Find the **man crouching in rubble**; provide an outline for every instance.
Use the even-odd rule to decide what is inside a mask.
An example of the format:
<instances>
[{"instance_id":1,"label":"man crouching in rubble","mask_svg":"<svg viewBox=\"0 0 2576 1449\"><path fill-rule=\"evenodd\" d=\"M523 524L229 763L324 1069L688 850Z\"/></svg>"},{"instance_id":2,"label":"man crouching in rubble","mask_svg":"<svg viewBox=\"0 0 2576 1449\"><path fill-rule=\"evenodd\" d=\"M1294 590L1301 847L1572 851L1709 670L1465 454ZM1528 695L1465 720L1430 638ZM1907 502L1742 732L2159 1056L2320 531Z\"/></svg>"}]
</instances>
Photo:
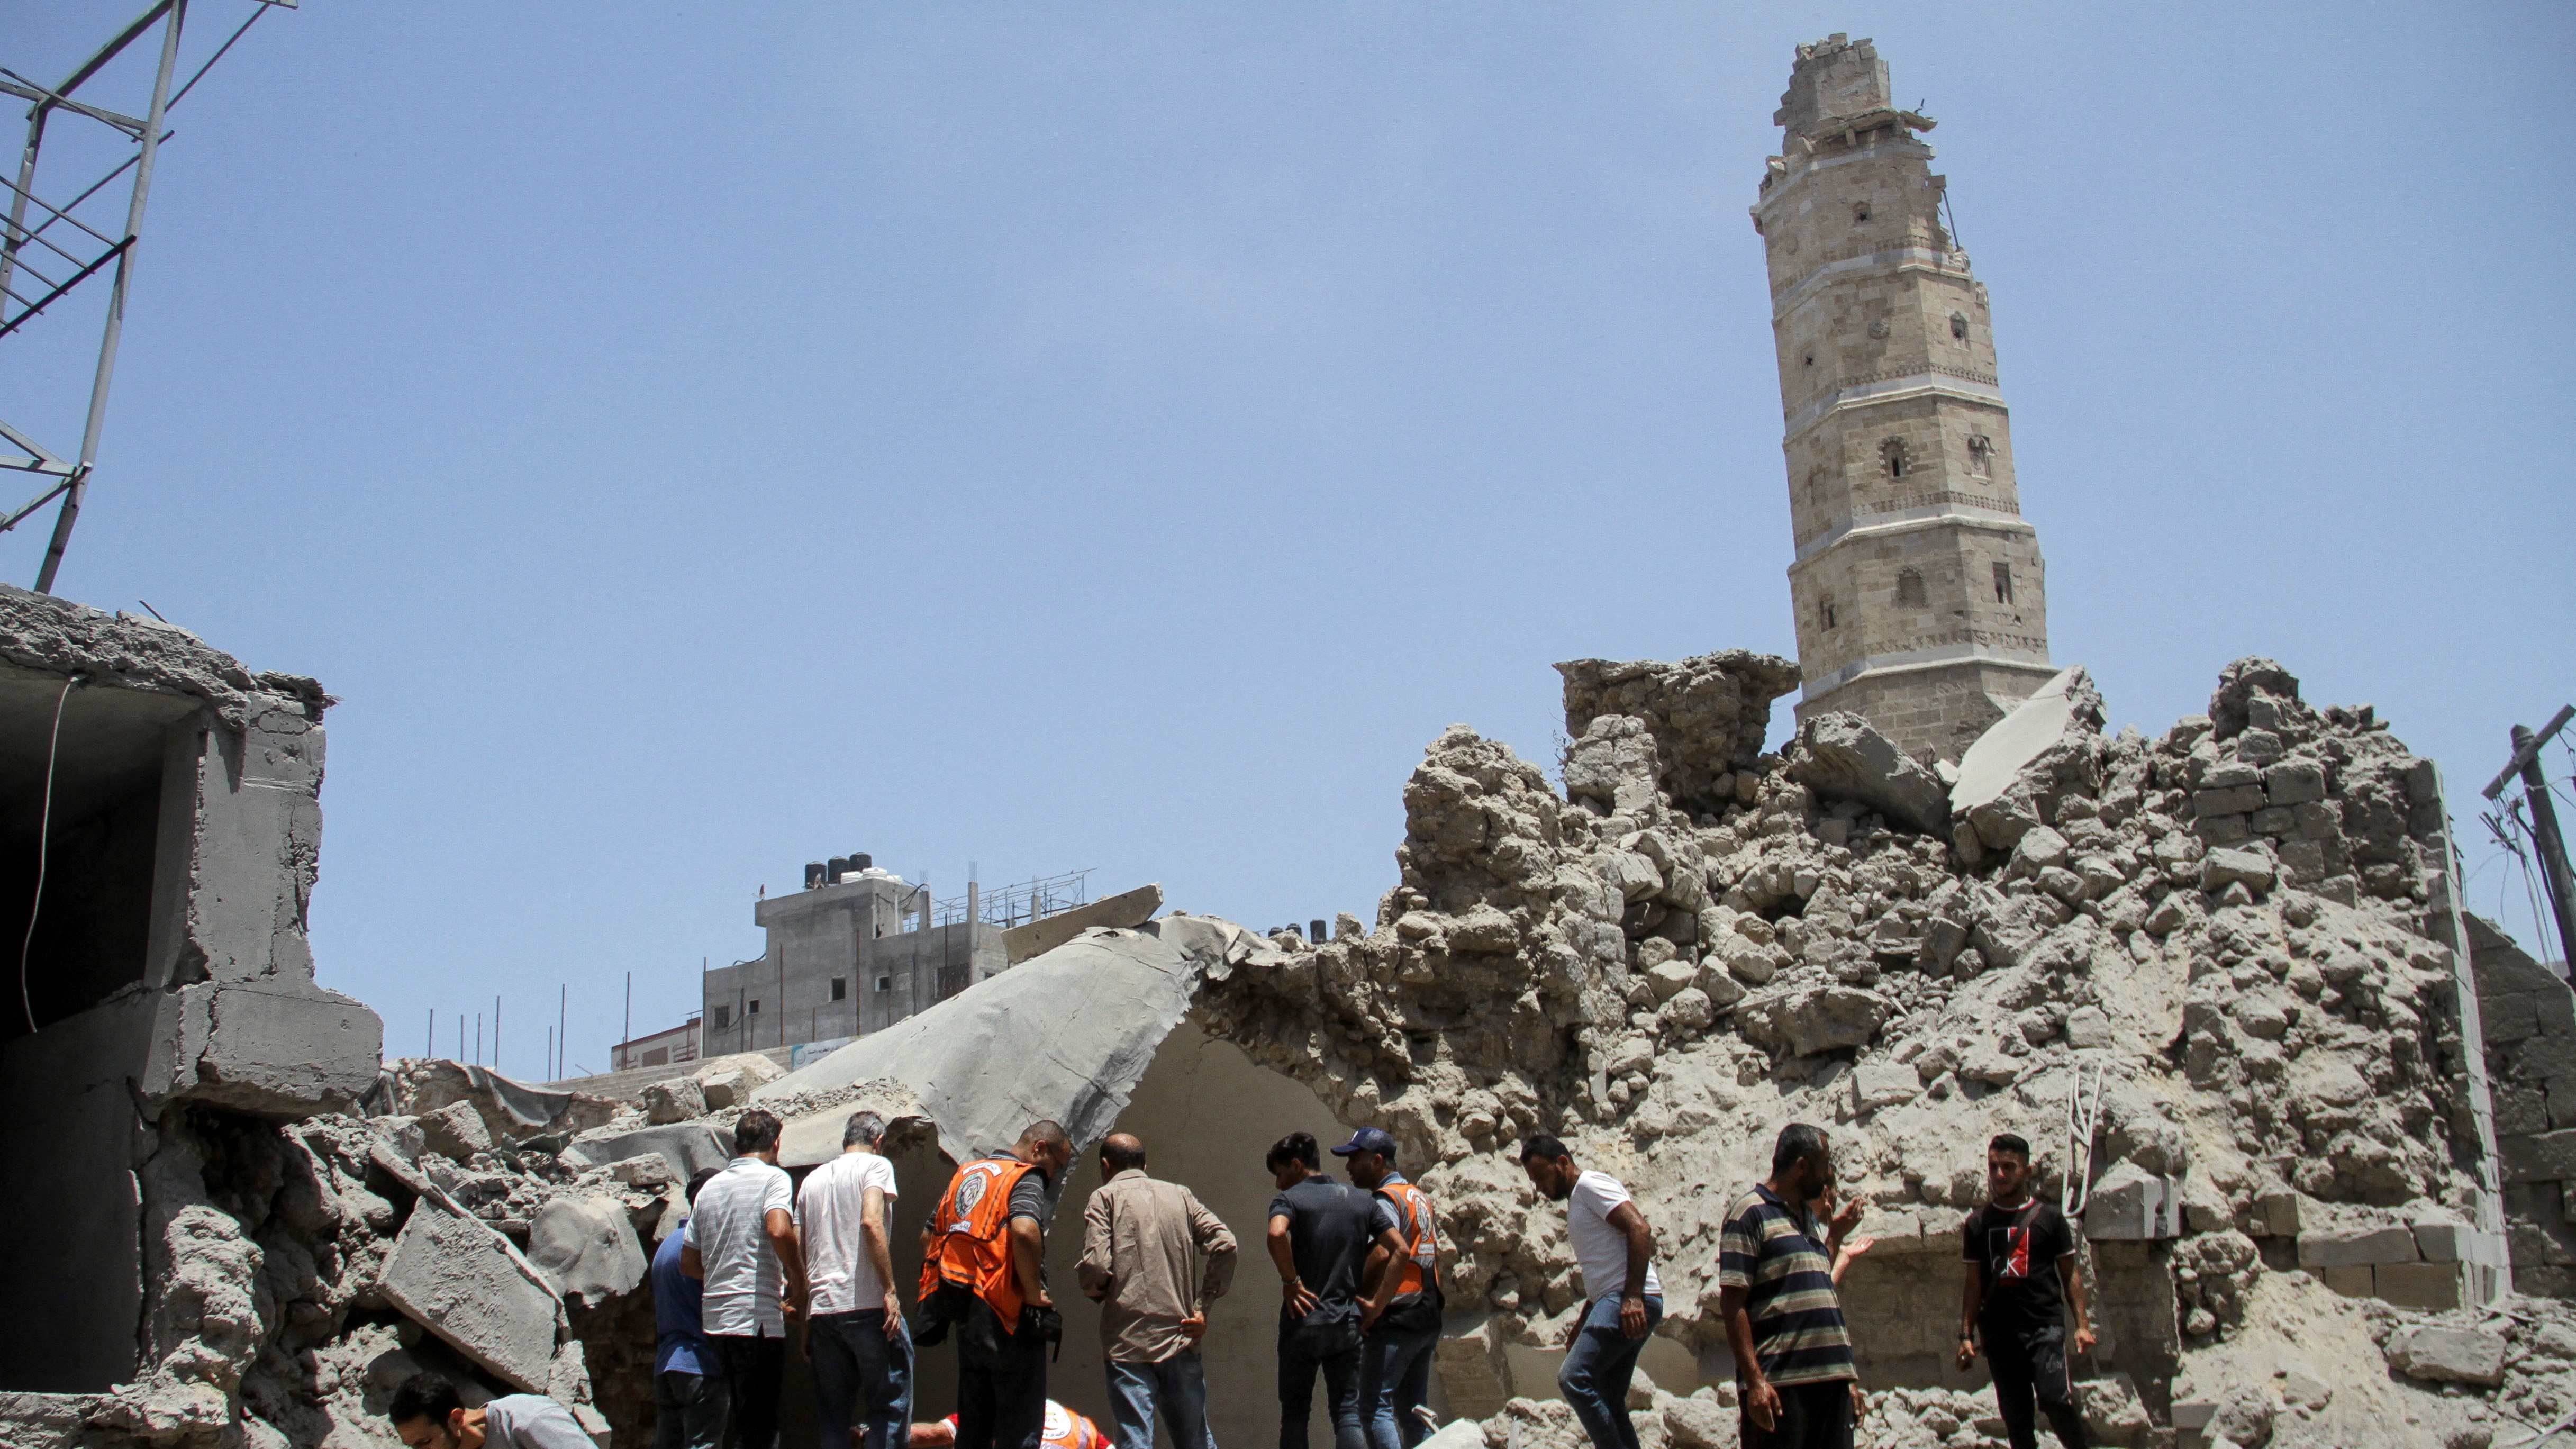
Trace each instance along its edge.
<instances>
[{"instance_id":1,"label":"man crouching in rubble","mask_svg":"<svg viewBox=\"0 0 2576 1449\"><path fill-rule=\"evenodd\" d=\"M2086 1428L2072 1388L2061 1294L2074 1317L2073 1351L2086 1354L2095 1344L2073 1237L2061 1212L2033 1196L2029 1143L2010 1132L1992 1139L1988 1154L1990 1201L1969 1215L1963 1227L1965 1271L1958 1367L1968 1369L1982 1342L2012 1449L2036 1449L2034 1399L2067 1449L2087 1449Z\"/></svg>"},{"instance_id":2,"label":"man crouching in rubble","mask_svg":"<svg viewBox=\"0 0 2576 1449\"><path fill-rule=\"evenodd\" d=\"M1027 1127L1012 1148L961 1165L924 1227L919 1303L926 1324L916 1343L935 1343L954 1325L959 1335L958 1449L1038 1449L1046 1423L1046 1347L1061 1338L1062 1324L1043 1283L1044 1234L1051 1212L1046 1186L1062 1177L1071 1161L1073 1144L1059 1123L1041 1120Z\"/></svg>"},{"instance_id":3,"label":"man crouching in rubble","mask_svg":"<svg viewBox=\"0 0 2576 1449\"><path fill-rule=\"evenodd\" d=\"M387 1416L406 1449L596 1449L594 1442L569 1411L547 1395L519 1394L495 1398L478 1408L465 1408L454 1384L438 1374L425 1372L408 1377L396 1390Z\"/></svg>"}]
</instances>

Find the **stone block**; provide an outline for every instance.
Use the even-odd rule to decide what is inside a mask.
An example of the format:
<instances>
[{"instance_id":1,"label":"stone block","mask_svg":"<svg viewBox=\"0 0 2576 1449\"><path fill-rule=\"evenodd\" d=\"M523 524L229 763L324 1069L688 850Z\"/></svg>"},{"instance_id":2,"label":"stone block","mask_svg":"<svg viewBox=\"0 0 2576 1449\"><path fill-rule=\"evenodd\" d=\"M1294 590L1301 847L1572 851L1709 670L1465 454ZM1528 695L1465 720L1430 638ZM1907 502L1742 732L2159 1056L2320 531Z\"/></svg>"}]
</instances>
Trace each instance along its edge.
<instances>
[{"instance_id":1,"label":"stone block","mask_svg":"<svg viewBox=\"0 0 2576 1449\"><path fill-rule=\"evenodd\" d=\"M2256 1236L2298 1237L2301 1225L2301 1195L2285 1188L2259 1192L2254 1201L2253 1217L2260 1226Z\"/></svg>"},{"instance_id":2,"label":"stone block","mask_svg":"<svg viewBox=\"0 0 2576 1449\"><path fill-rule=\"evenodd\" d=\"M2260 836L2279 837L2290 834L2296 827L2296 820L2292 811L2282 807L2267 807L2252 812L2249 817L2249 828L2252 834Z\"/></svg>"},{"instance_id":3,"label":"stone block","mask_svg":"<svg viewBox=\"0 0 2576 1449\"><path fill-rule=\"evenodd\" d=\"M2092 1188L2084 1213L2084 1232L2088 1239L2098 1241L2158 1241L2182 1235L2180 1184L2174 1179L2147 1173L2132 1163L2122 1162L2105 1174Z\"/></svg>"},{"instance_id":4,"label":"stone block","mask_svg":"<svg viewBox=\"0 0 2576 1449\"><path fill-rule=\"evenodd\" d=\"M2245 813L2198 817L2194 826L2195 832L2204 843L2213 847L2221 847L2243 844L2251 839L2250 816Z\"/></svg>"},{"instance_id":5,"label":"stone block","mask_svg":"<svg viewBox=\"0 0 2576 1449\"><path fill-rule=\"evenodd\" d=\"M2389 1367L2403 1376L2427 1381L2460 1383L2492 1388L2501 1384L2506 1343L2502 1335L2481 1329L2417 1325L2398 1328L2385 1343Z\"/></svg>"},{"instance_id":6,"label":"stone block","mask_svg":"<svg viewBox=\"0 0 2576 1449\"><path fill-rule=\"evenodd\" d=\"M1837 712L1813 716L1802 723L1788 772L1824 800L1857 802L1906 829L1936 835L1947 830L1949 814L1948 791L1934 771L1905 753L1856 714Z\"/></svg>"},{"instance_id":7,"label":"stone block","mask_svg":"<svg viewBox=\"0 0 2576 1449\"><path fill-rule=\"evenodd\" d=\"M2373 1266L2364 1264L2356 1264L2321 1268L2317 1274L2330 1290L2342 1296L2358 1298L2375 1296L2376 1288Z\"/></svg>"},{"instance_id":8,"label":"stone block","mask_svg":"<svg viewBox=\"0 0 2576 1449\"><path fill-rule=\"evenodd\" d=\"M2224 789L2204 789L2194 792L2193 804L2196 817L2202 819L2250 813L2265 808L2267 802L2262 788L2257 784Z\"/></svg>"},{"instance_id":9,"label":"stone block","mask_svg":"<svg viewBox=\"0 0 2576 1449\"><path fill-rule=\"evenodd\" d=\"M710 1111L750 1106L753 1092L785 1075L785 1070L763 1053L744 1053L714 1059L691 1074L699 1086Z\"/></svg>"},{"instance_id":10,"label":"stone block","mask_svg":"<svg viewBox=\"0 0 2576 1449\"><path fill-rule=\"evenodd\" d=\"M2203 891L2220 891L2233 884L2242 882L2258 894L2271 888L2274 878L2274 867L2269 859L2255 851L2223 848L2208 851L2201 862L2200 884Z\"/></svg>"},{"instance_id":11,"label":"stone block","mask_svg":"<svg viewBox=\"0 0 2576 1449\"><path fill-rule=\"evenodd\" d=\"M2375 1296L2393 1306L2439 1312L2469 1303L2465 1282L2466 1266L2458 1263L2383 1263L2373 1267Z\"/></svg>"},{"instance_id":12,"label":"stone block","mask_svg":"<svg viewBox=\"0 0 2576 1449\"><path fill-rule=\"evenodd\" d=\"M1699 969L1695 962L1670 957L1646 970L1645 978L1658 1003L1668 1001L1695 984Z\"/></svg>"},{"instance_id":13,"label":"stone block","mask_svg":"<svg viewBox=\"0 0 2576 1449\"><path fill-rule=\"evenodd\" d=\"M422 1116L419 1121L426 1149L458 1163L464 1163L477 1153L490 1151L493 1145L485 1121L471 1102L458 1101Z\"/></svg>"},{"instance_id":14,"label":"stone block","mask_svg":"<svg viewBox=\"0 0 2576 1449\"><path fill-rule=\"evenodd\" d=\"M2506 1179L2508 1183L2576 1180L2576 1127L2519 1137L2500 1139L2500 1152L2507 1169Z\"/></svg>"},{"instance_id":15,"label":"stone block","mask_svg":"<svg viewBox=\"0 0 2576 1449\"><path fill-rule=\"evenodd\" d=\"M395 1307L482 1368L522 1391L541 1393L548 1388L561 1313L559 1300L548 1281L502 1236L437 1193L418 1200L383 1268L380 1291Z\"/></svg>"},{"instance_id":16,"label":"stone block","mask_svg":"<svg viewBox=\"0 0 2576 1449\"><path fill-rule=\"evenodd\" d=\"M2297 1255L2300 1267L2313 1270L2328 1267L2416 1262L2421 1260L2413 1230L2404 1225L2388 1224L2372 1226L2322 1226L2310 1228L2299 1235Z\"/></svg>"},{"instance_id":17,"label":"stone block","mask_svg":"<svg viewBox=\"0 0 2576 1449\"><path fill-rule=\"evenodd\" d=\"M2112 1022L2108 1014L2099 1007L2087 1005L2076 1009L2068 1015L2064 1029L2069 1045L2079 1050L2105 1048L2113 1044Z\"/></svg>"},{"instance_id":18,"label":"stone block","mask_svg":"<svg viewBox=\"0 0 2576 1449\"><path fill-rule=\"evenodd\" d=\"M579 1298L591 1306L632 1289L642 1278L648 1265L622 1204L607 1198L564 1196L545 1204L530 1222L528 1259L543 1273L559 1295ZM659 1162L659 1155L630 1161Z\"/></svg>"},{"instance_id":19,"label":"stone block","mask_svg":"<svg viewBox=\"0 0 2576 1449\"><path fill-rule=\"evenodd\" d=\"M686 1121L705 1115L708 1110L703 1090L695 1078L681 1077L666 1081L652 1083L643 1088L641 1095L647 1121L654 1124L668 1124Z\"/></svg>"},{"instance_id":20,"label":"stone block","mask_svg":"<svg viewBox=\"0 0 2576 1449\"><path fill-rule=\"evenodd\" d=\"M1759 1047L1805 1057L1833 1049L1866 1045L1894 1012L1894 1002L1879 993L1861 988L1838 985L1807 985L1762 993L1748 998L1737 1007L1736 1018L1745 1037Z\"/></svg>"},{"instance_id":21,"label":"stone block","mask_svg":"<svg viewBox=\"0 0 2576 1449\"><path fill-rule=\"evenodd\" d=\"M2474 1260L2476 1230L2468 1225L2451 1222L2428 1221L2413 1224L2411 1229L2421 1258L2428 1263L2451 1263Z\"/></svg>"},{"instance_id":22,"label":"stone block","mask_svg":"<svg viewBox=\"0 0 2576 1449\"><path fill-rule=\"evenodd\" d=\"M1909 1064L1869 1063L1857 1067L1852 1074L1855 1110L1864 1113L1913 1100L1920 1093L1921 1083L1916 1070Z\"/></svg>"},{"instance_id":23,"label":"stone block","mask_svg":"<svg viewBox=\"0 0 2576 1449\"><path fill-rule=\"evenodd\" d=\"M2486 1043L2492 1047L2530 1038L2539 1032L2540 1026L2535 997L2530 993L2508 992L2497 994L2481 994L2479 1004L2482 1029Z\"/></svg>"},{"instance_id":24,"label":"stone block","mask_svg":"<svg viewBox=\"0 0 2576 1449\"><path fill-rule=\"evenodd\" d=\"M2264 790L2273 806L2288 806L2324 800L2327 792L2324 768L2318 761L2288 758L2265 769L2263 776Z\"/></svg>"}]
</instances>

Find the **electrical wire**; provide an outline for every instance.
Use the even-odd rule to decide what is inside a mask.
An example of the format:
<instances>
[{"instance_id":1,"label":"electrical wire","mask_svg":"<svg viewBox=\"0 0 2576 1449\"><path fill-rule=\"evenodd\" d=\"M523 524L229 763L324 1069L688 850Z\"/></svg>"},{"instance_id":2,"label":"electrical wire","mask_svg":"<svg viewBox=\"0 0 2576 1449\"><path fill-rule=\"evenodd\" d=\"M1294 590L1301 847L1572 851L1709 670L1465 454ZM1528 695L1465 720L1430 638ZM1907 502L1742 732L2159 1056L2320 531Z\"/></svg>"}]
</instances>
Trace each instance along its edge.
<instances>
[{"instance_id":1,"label":"electrical wire","mask_svg":"<svg viewBox=\"0 0 2576 1449\"><path fill-rule=\"evenodd\" d=\"M28 970L33 940L39 918L47 867L51 809L61 721L69 693L85 680L85 676L75 673L67 677L58 700L49 741L38 840L36 880L29 921L23 941L18 976L22 1005L30 1035L39 1031L33 1012Z\"/></svg>"}]
</instances>

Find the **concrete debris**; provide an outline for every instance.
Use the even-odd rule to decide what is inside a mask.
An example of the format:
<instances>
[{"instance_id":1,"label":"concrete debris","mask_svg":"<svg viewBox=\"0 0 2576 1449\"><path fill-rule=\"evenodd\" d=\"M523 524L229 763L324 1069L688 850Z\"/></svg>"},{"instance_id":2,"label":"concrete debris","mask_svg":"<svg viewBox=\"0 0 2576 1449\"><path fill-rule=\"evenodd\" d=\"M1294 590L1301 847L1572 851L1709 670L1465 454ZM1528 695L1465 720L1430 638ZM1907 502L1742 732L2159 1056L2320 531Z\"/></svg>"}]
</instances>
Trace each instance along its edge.
<instances>
[{"instance_id":1,"label":"concrete debris","mask_svg":"<svg viewBox=\"0 0 2576 1449\"><path fill-rule=\"evenodd\" d=\"M1151 920L1163 908L1163 894L1157 882L1050 915L1004 931L1002 938L1007 962L1012 966L1056 948L1090 929L1136 929Z\"/></svg>"},{"instance_id":2,"label":"concrete debris","mask_svg":"<svg viewBox=\"0 0 2576 1449\"><path fill-rule=\"evenodd\" d=\"M646 1272L647 1260L623 1205L607 1198L565 1195L554 1199L540 1209L530 1224L529 1258L559 1296L595 1303L634 1288ZM657 1173L627 1173L631 1186L635 1177L658 1177L650 1186L668 1186L670 1179L666 1169ZM633 1161L660 1167L664 1161L658 1155Z\"/></svg>"},{"instance_id":3,"label":"concrete debris","mask_svg":"<svg viewBox=\"0 0 2576 1449\"><path fill-rule=\"evenodd\" d=\"M2040 802L2053 794L2058 764L2088 754L2104 720L2102 699L2081 665L2061 672L1980 736L1960 758L1957 779L1950 789L1950 811L1963 827L1956 839L1962 854L1973 860L1987 851L2012 849L2022 832L2039 821Z\"/></svg>"},{"instance_id":4,"label":"concrete debris","mask_svg":"<svg viewBox=\"0 0 2576 1449\"><path fill-rule=\"evenodd\" d=\"M563 1307L550 1281L499 1233L441 1194L421 1199L405 1223L378 1286L385 1300L482 1368L521 1391L544 1393L550 1384Z\"/></svg>"},{"instance_id":5,"label":"concrete debris","mask_svg":"<svg viewBox=\"0 0 2576 1449\"><path fill-rule=\"evenodd\" d=\"M1838 712L1816 715L1803 722L1789 764L1790 773L1824 800L1853 802L1915 833L1938 834L1946 829L1950 810L1947 787L1928 766L1906 755L1858 715Z\"/></svg>"},{"instance_id":6,"label":"concrete debris","mask_svg":"<svg viewBox=\"0 0 2576 1449\"><path fill-rule=\"evenodd\" d=\"M682 1182L700 1170L720 1170L732 1159L731 1136L704 1122L687 1122L663 1126L637 1127L611 1126L576 1138L558 1155L562 1165L576 1169L605 1166L648 1154L658 1154L670 1163L674 1176Z\"/></svg>"},{"instance_id":7,"label":"concrete debris","mask_svg":"<svg viewBox=\"0 0 2576 1449\"><path fill-rule=\"evenodd\" d=\"M708 1111L748 1107L759 1089L786 1076L785 1070L767 1056L759 1053L745 1053L712 1059L690 1074Z\"/></svg>"},{"instance_id":8,"label":"concrete debris","mask_svg":"<svg viewBox=\"0 0 2576 1449\"><path fill-rule=\"evenodd\" d=\"M647 1121L657 1124L682 1122L704 1115L709 1110L704 1091L695 1078L685 1076L649 1084L642 1089L642 1097Z\"/></svg>"},{"instance_id":9,"label":"concrete debris","mask_svg":"<svg viewBox=\"0 0 2576 1449\"><path fill-rule=\"evenodd\" d=\"M2439 1382L2472 1384L2492 1388L2502 1384L2507 1343L2503 1336L2487 1330L2429 1325L2407 1327L2391 1335L2385 1348L2390 1369L2409 1377Z\"/></svg>"},{"instance_id":10,"label":"concrete debris","mask_svg":"<svg viewBox=\"0 0 2576 1449\"><path fill-rule=\"evenodd\" d=\"M481 1120L483 1137L490 1143L516 1145L549 1135L570 1135L605 1125L627 1109L623 1103L582 1093L552 1090L509 1079L482 1066L416 1057L386 1064L369 1101L373 1111L420 1117L425 1119L452 1105L465 1107ZM450 1116L451 1130L460 1130L460 1119Z\"/></svg>"}]
</instances>

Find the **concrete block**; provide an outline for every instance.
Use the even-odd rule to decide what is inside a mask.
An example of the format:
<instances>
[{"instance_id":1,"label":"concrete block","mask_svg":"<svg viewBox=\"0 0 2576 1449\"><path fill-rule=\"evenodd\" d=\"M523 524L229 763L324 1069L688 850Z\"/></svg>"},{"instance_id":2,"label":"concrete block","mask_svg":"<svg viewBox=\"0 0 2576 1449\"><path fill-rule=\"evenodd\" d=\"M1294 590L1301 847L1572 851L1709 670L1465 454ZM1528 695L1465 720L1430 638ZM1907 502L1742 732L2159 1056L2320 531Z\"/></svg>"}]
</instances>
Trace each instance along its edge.
<instances>
[{"instance_id":1,"label":"concrete block","mask_svg":"<svg viewBox=\"0 0 2576 1449\"><path fill-rule=\"evenodd\" d=\"M1852 1074L1856 1111L1864 1113L1910 1101L1920 1093L1921 1083L1915 1068L1907 1064L1872 1063L1858 1066Z\"/></svg>"},{"instance_id":2,"label":"concrete block","mask_svg":"<svg viewBox=\"0 0 2576 1449\"><path fill-rule=\"evenodd\" d=\"M2483 1232L2467 1225L2450 1222L2429 1221L2414 1224L2411 1228L2422 1260L2433 1263L2467 1262L2503 1266L2505 1259L2503 1235Z\"/></svg>"},{"instance_id":3,"label":"concrete block","mask_svg":"<svg viewBox=\"0 0 2576 1449\"><path fill-rule=\"evenodd\" d=\"M2330 1290L2347 1297L2370 1297L2376 1295L2376 1281L2371 1265L2346 1265L2319 1269L2317 1274Z\"/></svg>"},{"instance_id":4,"label":"concrete block","mask_svg":"<svg viewBox=\"0 0 2576 1449\"><path fill-rule=\"evenodd\" d=\"M1951 812L1962 815L1996 801L2014 787L2023 768L2070 734L2090 734L2100 726L2101 698L2081 665L2060 672L1974 741L1960 759L1957 778L1949 791ZM2018 842L2018 835L2011 840L1987 840L1988 845L2002 850Z\"/></svg>"},{"instance_id":5,"label":"concrete block","mask_svg":"<svg viewBox=\"0 0 2576 1449\"><path fill-rule=\"evenodd\" d=\"M622 1205L605 1197L558 1197L539 1210L530 1224L529 1258L561 1296L577 1297L593 1306L633 1288L642 1278L648 1265ZM658 1154L640 1161L659 1162Z\"/></svg>"},{"instance_id":6,"label":"concrete block","mask_svg":"<svg viewBox=\"0 0 2576 1449\"><path fill-rule=\"evenodd\" d=\"M650 1153L659 1153L671 1162L674 1171L683 1180L703 1169L721 1170L731 1159L731 1144L706 1124L693 1122L626 1131L585 1134L568 1145L560 1159L575 1169L602 1165Z\"/></svg>"},{"instance_id":7,"label":"concrete block","mask_svg":"<svg viewBox=\"0 0 2576 1449\"><path fill-rule=\"evenodd\" d=\"M327 1111L354 1111L359 1097L374 1085L381 1063L382 1025L375 1013L353 998L290 979L250 987L207 981L180 988L162 1008L160 1036L141 1088L153 1102L188 1099L262 1116L299 1117Z\"/></svg>"},{"instance_id":8,"label":"concrete block","mask_svg":"<svg viewBox=\"0 0 2576 1449\"><path fill-rule=\"evenodd\" d=\"M1007 963L1016 964L1058 947L1091 928L1133 929L1151 920L1164 903L1159 884L1150 884L1005 930L1002 937Z\"/></svg>"},{"instance_id":9,"label":"concrete block","mask_svg":"<svg viewBox=\"0 0 2576 1449\"><path fill-rule=\"evenodd\" d=\"M2396 1307L2436 1311L2453 1309L2470 1301L2465 1281L2465 1265L2454 1262L2381 1263L2373 1268L2374 1296Z\"/></svg>"},{"instance_id":10,"label":"concrete block","mask_svg":"<svg viewBox=\"0 0 2576 1449\"><path fill-rule=\"evenodd\" d=\"M2193 803L2196 817L2204 819L2222 816L2250 814L2265 807L2267 803L2263 789L2257 784L2223 789L2204 789L2194 792Z\"/></svg>"},{"instance_id":11,"label":"concrete block","mask_svg":"<svg viewBox=\"0 0 2576 1449\"><path fill-rule=\"evenodd\" d=\"M458 1101L425 1115L418 1120L426 1149L458 1163L467 1162L474 1154L491 1151L493 1144L484 1120L471 1102Z\"/></svg>"},{"instance_id":12,"label":"concrete block","mask_svg":"<svg viewBox=\"0 0 2576 1449\"><path fill-rule=\"evenodd\" d=\"M481 1367L523 1391L541 1393L548 1388L562 1308L546 1278L495 1230L455 1207L443 1192L418 1200L382 1271L381 1292L395 1307Z\"/></svg>"},{"instance_id":13,"label":"concrete block","mask_svg":"<svg viewBox=\"0 0 2576 1449\"><path fill-rule=\"evenodd\" d=\"M1949 815L1948 791L1934 771L1913 758L1855 714L1837 712L1812 716L1802 724L1788 772L1825 800L1852 800L1911 830L1931 834L1946 832Z\"/></svg>"},{"instance_id":14,"label":"concrete block","mask_svg":"<svg viewBox=\"0 0 2576 1449\"><path fill-rule=\"evenodd\" d=\"M2180 1183L2170 1178L2150 1174L2124 1161L2094 1184L2084 1212L2084 1235L2094 1241L2157 1241L2182 1235Z\"/></svg>"},{"instance_id":15,"label":"concrete block","mask_svg":"<svg viewBox=\"0 0 2576 1449\"><path fill-rule=\"evenodd\" d=\"M703 1089L693 1077L682 1077L646 1085L641 1094L648 1123L667 1124L687 1121L705 1115L708 1110Z\"/></svg>"},{"instance_id":16,"label":"concrete block","mask_svg":"<svg viewBox=\"0 0 2576 1449\"><path fill-rule=\"evenodd\" d=\"M2287 806L2323 800L2327 794L2323 765L2313 760L2290 759L2274 764L2264 771L2264 792L2274 806Z\"/></svg>"},{"instance_id":17,"label":"concrete block","mask_svg":"<svg viewBox=\"0 0 2576 1449\"><path fill-rule=\"evenodd\" d=\"M2259 1193L2254 1202L2254 1216L2260 1227L2257 1236L2297 1237L2301 1224L2301 1195L2287 1188Z\"/></svg>"},{"instance_id":18,"label":"concrete block","mask_svg":"<svg viewBox=\"0 0 2576 1449\"><path fill-rule=\"evenodd\" d=\"M701 1091L710 1112L749 1106L755 1091L787 1074L778 1063L762 1053L743 1053L714 1059L691 1074Z\"/></svg>"},{"instance_id":19,"label":"concrete block","mask_svg":"<svg viewBox=\"0 0 2576 1449\"><path fill-rule=\"evenodd\" d=\"M2480 1329L2418 1325L2397 1329L2386 1342L2388 1366L2403 1376L2437 1382L2454 1382L2492 1388L2501 1384L2506 1343L2502 1335Z\"/></svg>"},{"instance_id":20,"label":"concrete block","mask_svg":"<svg viewBox=\"0 0 2576 1449\"><path fill-rule=\"evenodd\" d=\"M2274 879L2274 867L2269 859L2255 851L2217 847L2207 853L2201 863L2200 885L2204 891L2219 891L2240 881L2257 893L2270 890Z\"/></svg>"},{"instance_id":21,"label":"concrete block","mask_svg":"<svg viewBox=\"0 0 2576 1449\"><path fill-rule=\"evenodd\" d=\"M2298 1239L2298 1265L2307 1269L2421 1261L2413 1230L2400 1224L2363 1227L2315 1227L2301 1233Z\"/></svg>"}]
</instances>

